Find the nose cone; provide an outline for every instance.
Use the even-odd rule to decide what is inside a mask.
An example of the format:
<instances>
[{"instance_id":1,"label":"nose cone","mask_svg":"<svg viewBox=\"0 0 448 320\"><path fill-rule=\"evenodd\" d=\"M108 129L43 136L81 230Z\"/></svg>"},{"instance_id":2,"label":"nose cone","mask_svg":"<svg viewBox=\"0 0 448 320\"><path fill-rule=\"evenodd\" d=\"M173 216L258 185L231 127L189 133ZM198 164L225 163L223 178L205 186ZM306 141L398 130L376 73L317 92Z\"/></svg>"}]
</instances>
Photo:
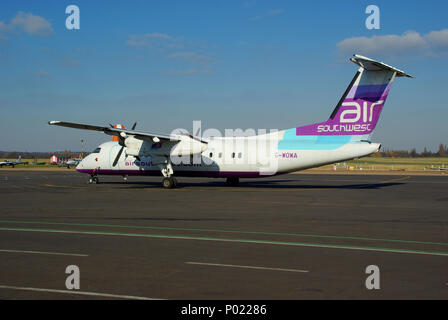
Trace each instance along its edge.
<instances>
[{"instance_id":1,"label":"nose cone","mask_svg":"<svg viewBox=\"0 0 448 320\"><path fill-rule=\"evenodd\" d=\"M84 167L84 160L81 160L76 167L76 169L78 172L82 172L82 170Z\"/></svg>"}]
</instances>

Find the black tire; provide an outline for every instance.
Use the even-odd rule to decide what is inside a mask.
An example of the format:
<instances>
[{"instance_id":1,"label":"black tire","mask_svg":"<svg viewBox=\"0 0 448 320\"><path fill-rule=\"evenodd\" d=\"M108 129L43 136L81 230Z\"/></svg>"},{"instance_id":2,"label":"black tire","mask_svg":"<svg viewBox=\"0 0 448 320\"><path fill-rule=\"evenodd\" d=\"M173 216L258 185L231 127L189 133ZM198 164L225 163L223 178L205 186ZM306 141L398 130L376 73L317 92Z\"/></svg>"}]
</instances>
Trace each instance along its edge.
<instances>
[{"instance_id":1,"label":"black tire","mask_svg":"<svg viewBox=\"0 0 448 320\"><path fill-rule=\"evenodd\" d=\"M226 179L226 182L228 186L237 186L239 183L239 178L237 177L230 177Z\"/></svg>"},{"instance_id":2,"label":"black tire","mask_svg":"<svg viewBox=\"0 0 448 320\"><path fill-rule=\"evenodd\" d=\"M98 177L92 177L89 179L89 183L92 184L98 184L99 182L99 181Z\"/></svg>"},{"instance_id":3,"label":"black tire","mask_svg":"<svg viewBox=\"0 0 448 320\"><path fill-rule=\"evenodd\" d=\"M168 189L174 188L175 186L175 179L171 177L167 177L162 180L162 184L163 188Z\"/></svg>"}]
</instances>

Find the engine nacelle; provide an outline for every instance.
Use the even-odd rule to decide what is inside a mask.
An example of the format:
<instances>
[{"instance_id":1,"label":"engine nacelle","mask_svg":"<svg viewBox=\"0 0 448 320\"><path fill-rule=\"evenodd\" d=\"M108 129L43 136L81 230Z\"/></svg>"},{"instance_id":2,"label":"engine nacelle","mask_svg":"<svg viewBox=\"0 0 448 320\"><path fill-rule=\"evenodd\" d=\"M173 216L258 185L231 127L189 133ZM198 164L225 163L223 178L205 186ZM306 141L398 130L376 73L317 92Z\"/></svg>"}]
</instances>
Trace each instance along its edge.
<instances>
[{"instance_id":1,"label":"engine nacelle","mask_svg":"<svg viewBox=\"0 0 448 320\"><path fill-rule=\"evenodd\" d=\"M170 155L175 156L189 155L200 154L207 149L207 144L199 141L188 136L181 136L181 141L180 141L176 144L175 144L171 150Z\"/></svg>"},{"instance_id":2,"label":"engine nacelle","mask_svg":"<svg viewBox=\"0 0 448 320\"><path fill-rule=\"evenodd\" d=\"M188 136L179 136L180 141L176 141L164 142L159 140L158 142L151 142L144 140L137 139L132 136L127 136L124 140L124 144L126 148L126 154L136 157L140 157L156 155L163 156L169 156L173 155L176 156L200 154L207 149L207 144L199 141Z\"/></svg>"},{"instance_id":3,"label":"engine nacelle","mask_svg":"<svg viewBox=\"0 0 448 320\"><path fill-rule=\"evenodd\" d=\"M138 157L145 156L149 154L148 150L146 150L145 145L148 142L138 139L137 139L132 136L128 136L124 141L124 144L126 148L126 154L131 156Z\"/></svg>"}]
</instances>

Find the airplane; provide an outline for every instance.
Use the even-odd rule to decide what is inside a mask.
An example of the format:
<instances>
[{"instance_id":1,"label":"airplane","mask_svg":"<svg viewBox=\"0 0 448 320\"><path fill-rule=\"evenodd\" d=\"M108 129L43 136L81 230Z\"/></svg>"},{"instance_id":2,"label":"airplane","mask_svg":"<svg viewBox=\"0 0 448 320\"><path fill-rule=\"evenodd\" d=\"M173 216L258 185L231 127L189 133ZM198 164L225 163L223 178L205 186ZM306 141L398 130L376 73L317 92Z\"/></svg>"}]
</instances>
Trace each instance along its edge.
<instances>
[{"instance_id":1,"label":"airplane","mask_svg":"<svg viewBox=\"0 0 448 320\"><path fill-rule=\"evenodd\" d=\"M203 137L193 136L184 132L174 132L169 135L137 131L134 124L130 130L111 126L101 126L59 121L51 121L47 124L79 129L99 131L114 136L115 140L103 143L79 163L75 170L90 175L89 183L99 183L98 175L121 175L125 178L130 175L163 176L162 186L169 189L177 186L176 177L186 176L191 177L225 178L228 185L237 186L240 178L254 178L283 174L367 156L380 150L381 144L372 142L371 137L379 118L392 84L396 77L414 78L403 71L379 61L356 54L349 60L356 64L359 68L327 121L278 131L249 136L225 137L217 136Z\"/></svg>"},{"instance_id":2,"label":"airplane","mask_svg":"<svg viewBox=\"0 0 448 320\"><path fill-rule=\"evenodd\" d=\"M21 157L20 155L16 161L5 160L2 162L0 162L0 167L7 166L12 166L14 169L15 165L23 164L25 163L21 161Z\"/></svg>"},{"instance_id":3,"label":"airplane","mask_svg":"<svg viewBox=\"0 0 448 320\"><path fill-rule=\"evenodd\" d=\"M62 163L61 166L66 166L69 170L70 168L70 166L76 166L83 160L80 158L74 158L69 160L68 160Z\"/></svg>"}]
</instances>

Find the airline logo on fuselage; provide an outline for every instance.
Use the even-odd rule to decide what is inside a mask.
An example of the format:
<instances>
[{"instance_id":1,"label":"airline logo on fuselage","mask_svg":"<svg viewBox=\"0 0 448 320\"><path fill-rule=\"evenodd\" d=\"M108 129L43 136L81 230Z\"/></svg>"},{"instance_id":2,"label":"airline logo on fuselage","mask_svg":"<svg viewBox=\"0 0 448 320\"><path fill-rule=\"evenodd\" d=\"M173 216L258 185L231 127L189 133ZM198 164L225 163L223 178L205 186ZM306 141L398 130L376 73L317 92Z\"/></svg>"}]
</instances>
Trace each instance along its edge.
<instances>
[{"instance_id":1,"label":"airline logo on fuselage","mask_svg":"<svg viewBox=\"0 0 448 320\"><path fill-rule=\"evenodd\" d=\"M384 100L380 100L369 104L369 101L363 101L361 107L361 104L355 101L351 101L343 102L341 106L341 110L339 117L339 124L335 124L328 122L317 126L317 133L344 132L350 133L355 132L369 132L373 130L377 119L374 120L375 107L380 107L384 104ZM348 106L351 109L347 109Z\"/></svg>"},{"instance_id":2,"label":"airline logo on fuselage","mask_svg":"<svg viewBox=\"0 0 448 320\"><path fill-rule=\"evenodd\" d=\"M371 129L371 124L367 124L343 125L331 125L327 124L325 125L318 125L317 127L317 131L318 133L327 132L361 132L370 131Z\"/></svg>"},{"instance_id":3,"label":"airline logo on fuselage","mask_svg":"<svg viewBox=\"0 0 448 320\"><path fill-rule=\"evenodd\" d=\"M348 109L341 112L340 117L340 123L356 123L360 121L362 115L362 122L364 123L368 122L372 122L373 118L374 108L381 105L385 102L382 100L376 101L378 102L371 103L370 108L368 108L368 101L363 101L363 107L361 112L361 105L354 101L346 102L342 103L342 107L355 107L355 109ZM352 115L352 117L347 117L348 115Z\"/></svg>"}]
</instances>

